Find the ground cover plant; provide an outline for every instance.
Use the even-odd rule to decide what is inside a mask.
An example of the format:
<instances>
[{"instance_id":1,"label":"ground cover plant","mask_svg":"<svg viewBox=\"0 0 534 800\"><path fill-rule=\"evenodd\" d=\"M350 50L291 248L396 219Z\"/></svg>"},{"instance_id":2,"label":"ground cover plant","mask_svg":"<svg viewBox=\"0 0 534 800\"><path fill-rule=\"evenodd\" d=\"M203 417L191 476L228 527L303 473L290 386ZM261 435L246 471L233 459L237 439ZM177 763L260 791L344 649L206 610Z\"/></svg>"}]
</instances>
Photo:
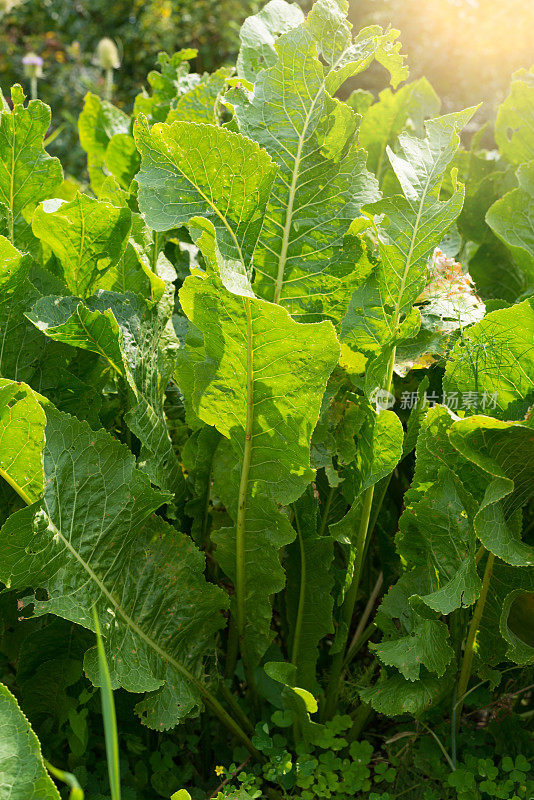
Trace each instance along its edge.
<instances>
[{"instance_id":1,"label":"ground cover plant","mask_svg":"<svg viewBox=\"0 0 534 800\"><path fill-rule=\"evenodd\" d=\"M90 186L79 187L43 148L51 111L14 85L0 112L0 579L2 587L0 770L6 798L79 798L171 798L427 798L532 798L532 753L534 398L534 77L527 69L517 72L493 127L464 138L477 108L441 115L438 96L425 78L410 83L397 31L374 26L352 33L343 2L317 0L306 18L298 6L275 0L243 24L237 65L200 76L189 71L193 50L162 56L130 115L90 92L79 118L79 138L87 156ZM375 98L363 90L343 90L376 61L391 84Z\"/></svg>"}]
</instances>

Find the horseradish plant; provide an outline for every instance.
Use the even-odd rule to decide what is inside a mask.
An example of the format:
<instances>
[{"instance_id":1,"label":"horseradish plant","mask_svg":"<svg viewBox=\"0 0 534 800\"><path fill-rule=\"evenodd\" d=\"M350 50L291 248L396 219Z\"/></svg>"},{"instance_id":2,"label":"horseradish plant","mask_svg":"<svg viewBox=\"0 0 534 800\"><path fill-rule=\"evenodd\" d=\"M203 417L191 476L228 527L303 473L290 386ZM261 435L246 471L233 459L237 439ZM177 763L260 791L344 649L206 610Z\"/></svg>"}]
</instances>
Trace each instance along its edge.
<instances>
[{"instance_id":1,"label":"horseradish plant","mask_svg":"<svg viewBox=\"0 0 534 800\"><path fill-rule=\"evenodd\" d=\"M90 94L79 121L80 142L87 151L91 190L77 192L41 144L51 120L48 108L14 87L0 114L0 327L0 471L2 485L0 581L34 616L55 615L94 632L96 609L114 686L141 695L135 710L145 725L162 731L207 708L255 756L252 728L274 702L301 745L324 735L322 722L355 705L342 690L347 675L358 682L362 709L419 716L436 703L458 723L472 671L497 684L502 663L530 664L534 550L521 533L522 511L534 487L534 431L527 411L533 400L534 247L524 232L532 222L533 129L524 118L533 94L531 74L518 74L496 122L501 153L489 203L465 205L462 177L482 193L494 161L460 150L460 135L476 109L439 116L439 100L424 78L374 98L354 85L374 60L388 71L394 89L408 78L396 31L368 27L353 37L343 1L317 0L306 19L296 5L274 0L244 23L237 66L203 76L187 72L194 50L162 57L130 116ZM411 479L398 525L388 487L393 474ZM85 653L85 672L98 683L98 656L95 647ZM465 268L468 259L489 303L487 309ZM372 620L385 573L392 583ZM499 274L496 251L510 267L510 283ZM417 399L408 418L404 395ZM438 402L424 403L429 386Z\"/></svg>"}]
</instances>

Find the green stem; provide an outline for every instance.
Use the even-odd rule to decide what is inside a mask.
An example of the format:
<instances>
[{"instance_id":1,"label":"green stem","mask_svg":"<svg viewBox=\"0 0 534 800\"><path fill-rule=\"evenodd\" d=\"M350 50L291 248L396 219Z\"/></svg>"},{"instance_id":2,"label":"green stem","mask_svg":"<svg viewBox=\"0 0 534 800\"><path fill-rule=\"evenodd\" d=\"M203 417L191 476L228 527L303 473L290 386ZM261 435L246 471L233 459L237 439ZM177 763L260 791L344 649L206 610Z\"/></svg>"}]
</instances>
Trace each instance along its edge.
<instances>
[{"instance_id":1,"label":"green stem","mask_svg":"<svg viewBox=\"0 0 534 800\"><path fill-rule=\"evenodd\" d=\"M45 759L43 759L43 763L50 774L70 787L71 791L69 796L69 800L84 800L84 793L75 775L60 769L52 765Z\"/></svg>"},{"instance_id":2,"label":"green stem","mask_svg":"<svg viewBox=\"0 0 534 800\"><path fill-rule=\"evenodd\" d=\"M376 624L373 622L366 627L360 635L354 637L345 657L342 667L342 676L350 664L350 663L357 654L371 637L377 628Z\"/></svg>"},{"instance_id":3,"label":"green stem","mask_svg":"<svg viewBox=\"0 0 534 800\"><path fill-rule=\"evenodd\" d=\"M325 532L328 520L329 513L335 489L334 487L330 487L328 495L326 501L321 520L321 524L318 536L323 536Z\"/></svg>"},{"instance_id":4,"label":"green stem","mask_svg":"<svg viewBox=\"0 0 534 800\"><path fill-rule=\"evenodd\" d=\"M232 680L235 672L239 649L239 640L235 616L232 614L230 618L228 631L225 675L227 679Z\"/></svg>"},{"instance_id":5,"label":"green stem","mask_svg":"<svg viewBox=\"0 0 534 800\"><path fill-rule=\"evenodd\" d=\"M252 694L255 695L255 684L252 670L249 663L246 642L246 522L247 499L252 451L252 440L254 413L253 379L253 339L251 306L249 298L244 299L246 318L247 350L247 367L246 384L247 402L244 449L239 489L236 531L236 618L238 637L246 675Z\"/></svg>"},{"instance_id":6,"label":"green stem","mask_svg":"<svg viewBox=\"0 0 534 800\"><path fill-rule=\"evenodd\" d=\"M467 688L471 674L474 654L474 648L476 637L480 624L486 602L491 580L494 562L494 555L489 552L483 578L482 587L469 628L462 663L457 692L456 727L457 733L460 727L462 710Z\"/></svg>"},{"instance_id":7,"label":"green stem","mask_svg":"<svg viewBox=\"0 0 534 800\"><path fill-rule=\"evenodd\" d=\"M355 546L356 554L352 582L347 592L342 606L341 623L343 627L342 642L333 659L332 666L326 700L324 715L326 719L331 718L336 711L339 693L339 688L343 665L346 645L349 633L360 582L363 560L363 556L368 529L374 493L374 486L370 486L364 494L361 518Z\"/></svg>"},{"instance_id":8,"label":"green stem","mask_svg":"<svg viewBox=\"0 0 534 800\"><path fill-rule=\"evenodd\" d=\"M223 680L219 680L219 689L222 696L230 707L234 715L239 721L244 730L250 734L254 733L254 727L245 713L241 708L235 697L230 689Z\"/></svg>"},{"instance_id":9,"label":"green stem","mask_svg":"<svg viewBox=\"0 0 534 800\"><path fill-rule=\"evenodd\" d=\"M111 102L113 93L113 68L108 68L110 69L106 69L105 76L105 99L109 102Z\"/></svg>"},{"instance_id":10,"label":"green stem","mask_svg":"<svg viewBox=\"0 0 534 800\"><path fill-rule=\"evenodd\" d=\"M153 254L152 272L157 273L157 263L159 252L159 232L154 230Z\"/></svg>"},{"instance_id":11,"label":"green stem","mask_svg":"<svg viewBox=\"0 0 534 800\"><path fill-rule=\"evenodd\" d=\"M338 650L333 659L323 716L327 719L333 716L337 708L340 684L345 656L345 651L359 588L364 560L366 554L368 534L372 530L370 524L375 485L367 489L364 495L362 511L355 549L356 557L351 585L347 592L342 606L341 621L343 626L342 639ZM395 346L391 354L387 372L386 391L391 392L393 381L393 373L396 351ZM398 323L400 312L397 307L395 314L395 328Z\"/></svg>"},{"instance_id":12,"label":"green stem","mask_svg":"<svg viewBox=\"0 0 534 800\"><path fill-rule=\"evenodd\" d=\"M34 100L38 99L38 91L37 87L38 85L38 81L36 76L32 76L30 80L31 88L31 99Z\"/></svg>"},{"instance_id":13,"label":"green stem","mask_svg":"<svg viewBox=\"0 0 534 800\"><path fill-rule=\"evenodd\" d=\"M306 589L306 555L300 526L296 509L294 509L294 519L298 537L300 550L300 586L298 607L292 646L292 650L291 663L297 667L298 661L299 651L304 612Z\"/></svg>"}]
</instances>

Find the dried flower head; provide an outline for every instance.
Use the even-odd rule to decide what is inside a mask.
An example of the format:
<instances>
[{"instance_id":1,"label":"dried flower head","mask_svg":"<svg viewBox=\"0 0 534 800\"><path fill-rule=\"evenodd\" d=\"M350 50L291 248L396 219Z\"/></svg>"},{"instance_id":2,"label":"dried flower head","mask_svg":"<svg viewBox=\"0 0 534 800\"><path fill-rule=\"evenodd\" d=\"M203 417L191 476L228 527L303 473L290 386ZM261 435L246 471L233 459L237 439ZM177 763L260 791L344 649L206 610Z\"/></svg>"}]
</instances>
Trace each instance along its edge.
<instances>
[{"instance_id":1,"label":"dried flower head","mask_svg":"<svg viewBox=\"0 0 534 800\"><path fill-rule=\"evenodd\" d=\"M33 52L29 52L22 58L22 62L25 76L29 78L41 78L44 74L42 69L44 62L42 58Z\"/></svg>"},{"instance_id":2,"label":"dried flower head","mask_svg":"<svg viewBox=\"0 0 534 800\"><path fill-rule=\"evenodd\" d=\"M121 64L118 50L114 41L107 37L103 37L98 43L96 51L96 63L104 70L119 69Z\"/></svg>"}]
</instances>

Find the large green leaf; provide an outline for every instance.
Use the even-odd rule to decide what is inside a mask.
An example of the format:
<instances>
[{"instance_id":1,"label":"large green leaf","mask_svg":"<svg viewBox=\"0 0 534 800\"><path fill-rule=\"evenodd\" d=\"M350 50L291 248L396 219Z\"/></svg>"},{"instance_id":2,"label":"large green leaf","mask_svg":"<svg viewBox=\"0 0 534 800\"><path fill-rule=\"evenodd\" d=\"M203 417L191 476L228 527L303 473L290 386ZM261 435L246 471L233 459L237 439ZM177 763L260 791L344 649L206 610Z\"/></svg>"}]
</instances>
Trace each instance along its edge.
<instances>
[{"instance_id":1,"label":"large green leaf","mask_svg":"<svg viewBox=\"0 0 534 800\"><path fill-rule=\"evenodd\" d=\"M39 742L28 721L19 707L15 698L4 685L0 683L0 790L2 798L13 800L60 800L60 795L45 768Z\"/></svg>"},{"instance_id":2,"label":"large green leaf","mask_svg":"<svg viewBox=\"0 0 534 800\"><path fill-rule=\"evenodd\" d=\"M173 105L165 121L169 123L179 120L211 124L219 124L221 115L220 98L225 87L227 78L231 76L233 69L228 67L221 67L209 76L205 76L198 84L178 98Z\"/></svg>"},{"instance_id":3,"label":"large green leaf","mask_svg":"<svg viewBox=\"0 0 534 800\"><path fill-rule=\"evenodd\" d=\"M510 163L517 165L534 159L534 70L521 69L514 73L509 95L501 105L498 111L495 126L495 138L501 152Z\"/></svg>"},{"instance_id":4,"label":"large green leaf","mask_svg":"<svg viewBox=\"0 0 534 800\"><path fill-rule=\"evenodd\" d=\"M427 577L427 593L417 592L423 602L436 612L446 615L459 608L472 605L480 594L481 583L476 567L476 537L462 498L462 487L455 484L453 473L448 468L442 468L437 479L417 502L408 505L401 518L396 544L399 553L411 568L422 566ZM473 509L467 498L466 503L470 513ZM427 444L423 435L423 447Z\"/></svg>"},{"instance_id":5,"label":"large green leaf","mask_svg":"<svg viewBox=\"0 0 534 800\"><path fill-rule=\"evenodd\" d=\"M152 307L140 297L131 293L98 292L84 302L78 297L44 297L35 305L29 317L41 331L54 340L85 349L102 356L115 372L121 376L128 386L130 407L125 418L132 431L142 443L141 462L155 484L173 493L178 504L182 501L184 493L184 481L180 465L170 440L163 408L163 398L169 375L165 361L170 355L162 356L161 345L169 319L169 309L163 299L158 306Z\"/></svg>"},{"instance_id":6,"label":"large green leaf","mask_svg":"<svg viewBox=\"0 0 534 800\"><path fill-rule=\"evenodd\" d=\"M327 89L329 77L343 73L347 77L365 68L380 49L383 39L374 28L359 48L352 49L350 28L339 63L350 50L352 59L338 72L338 61L325 67L319 59L314 32L318 32L317 3L307 23L286 33L275 42L276 62L258 75L252 97L241 88L230 94L241 132L256 141L269 152L279 168L254 261L256 276L255 288L262 297L284 304L291 313L341 316L351 291L369 271L366 259L359 265L362 253L357 241L349 232L350 223L359 213L361 205L378 197L376 182L365 168L365 154L357 145L358 118L347 105L331 97ZM324 12L334 14L333 25L339 25L333 4L325 5Z\"/></svg>"},{"instance_id":7,"label":"large green leaf","mask_svg":"<svg viewBox=\"0 0 534 800\"><path fill-rule=\"evenodd\" d=\"M83 297L91 295L100 285L100 278L117 265L124 253L130 232L132 221L130 209L118 208L110 204L93 199L86 195L78 193L72 202L59 205L55 202L51 209L46 203L36 209L32 225L34 234L53 251L61 266L62 275L70 292Z\"/></svg>"},{"instance_id":8,"label":"large green leaf","mask_svg":"<svg viewBox=\"0 0 534 800\"><path fill-rule=\"evenodd\" d=\"M474 522L476 533L486 548L507 563L516 566L534 566L534 547L521 539L522 516L521 509L534 495L534 430L520 423L501 421L489 417L473 416L455 423L451 428L450 439L455 448L489 474L488 485Z\"/></svg>"},{"instance_id":9,"label":"large green leaf","mask_svg":"<svg viewBox=\"0 0 534 800\"><path fill-rule=\"evenodd\" d=\"M450 676L447 682L426 672L419 681L412 682L397 674L389 676L385 675L375 685L361 689L359 693L362 701L369 704L377 711L386 715L395 716L409 713L416 717L425 711L451 688Z\"/></svg>"},{"instance_id":10,"label":"large green leaf","mask_svg":"<svg viewBox=\"0 0 534 800\"><path fill-rule=\"evenodd\" d=\"M21 254L5 237L0 236L0 258L2 265L0 273L0 375L14 379L29 380L34 375L42 356L43 338L25 318L24 313L38 300L39 292L28 278L31 262L30 258Z\"/></svg>"},{"instance_id":11,"label":"large green leaf","mask_svg":"<svg viewBox=\"0 0 534 800\"><path fill-rule=\"evenodd\" d=\"M398 136L405 128L407 122L411 116L418 122L422 119L435 116L439 111L441 103L432 87L424 77L417 81L405 85L395 93L389 88L384 89L380 94L377 102L370 106L363 116L360 128L359 140L361 145L367 150L368 155L367 166L380 179L385 163L386 149L388 145L393 146Z\"/></svg>"},{"instance_id":12,"label":"large green leaf","mask_svg":"<svg viewBox=\"0 0 534 800\"><path fill-rule=\"evenodd\" d=\"M526 300L519 304L487 314L483 320L464 331L461 340L454 346L447 364L443 386L447 393L458 393L464 407L478 412L490 411L496 416L508 418L523 418L534 397L534 350L532 343L534 332L534 300Z\"/></svg>"},{"instance_id":13,"label":"large green leaf","mask_svg":"<svg viewBox=\"0 0 534 800\"><path fill-rule=\"evenodd\" d=\"M249 16L244 22L240 31L241 45L237 60L237 70L239 75L252 83L261 69L272 66L278 60L274 45L277 37L300 25L304 20L304 15L299 5L281 0L270 0L257 14Z\"/></svg>"},{"instance_id":14,"label":"large green leaf","mask_svg":"<svg viewBox=\"0 0 534 800\"><path fill-rule=\"evenodd\" d=\"M239 601L238 616L245 631L244 646L253 662L262 656L270 640L271 595L284 586L284 575L279 559L278 550L295 537L287 516L278 508L296 500L314 476L310 466L310 438L317 419L326 381L338 358L337 340L330 322L303 325L293 322L285 309L255 298L240 272L234 281L223 271L226 285L234 291L225 290L217 277L188 277L180 292L181 305L187 316L204 337L204 358L194 364L194 388L192 402L196 415L206 423L215 426L228 441L221 447L215 468L215 488L237 526L217 532L217 559L236 585Z\"/></svg>"},{"instance_id":15,"label":"large green leaf","mask_svg":"<svg viewBox=\"0 0 534 800\"><path fill-rule=\"evenodd\" d=\"M0 477L4 478L26 503L31 503L38 499L43 490L42 455L46 418L41 404L44 400L25 384L6 380L0 378Z\"/></svg>"},{"instance_id":16,"label":"large green leaf","mask_svg":"<svg viewBox=\"0 0 534 800\"><path fill-rule=\"evenodd\" d=\"M111 103L90 92L85 97L83 109L78 120L78 130L81 145L88 155L88 169L93 190L99 196L107 175L110 171L124 184L128 184L124 179L125 173L137 164L136 155L132 152L131 121L130 117Z\"/></svg>"},{"instance_id":17,"label":"large green leaf","mask_svg":"<svg viewBox=\"0 0 534 800\"><path fill-rule=\"evenodd\" d=\"M411 682L420 679L421 668L425 669L441 678L444 674L448 665L454 657L454 653L448 641L448 629L444 622L434 619L425 619L412 610L408 600L427 584L427 576L424 569L417 569L403 575L400 579L389 591L382 602L375 620L385 635L378 644L371 643L370 648L376 653L383 664L396 667L403 677Z\"/></svg>"},{"instance_id":18,"label":"large green leaf","mask_svg":"<svg viewBox=\"0 0 534 800\"><path fill-rule=\"evenodd\" d=\"M134 455L104 431L93 431L85 424L47 406L46 442L43 453L44 498L11 516L0 532L3 556L0 565L0 578L8 587L46 589L46 600L36 593L25 600L33 603L35 615L52 613L93 630L92 606L96 606L101 624L113 684L134 692L150 692L137 708L145 723L155 728L168 728L193 711L205 690L202 683L203 659L214 646L214 635L223 623L224 596L219 589L206 583L202 575L204 560L189 538L177 532L153 513L169 496L151 488L147 475L136 469ZM86 671L96 681L98 667L94 649L86 656Z\"/></svg>"},{"instance_id":19,"label":"large green leaf","mask_svg":"<svg viewBox=\"0 0 534 800\"><path fill-rule=\"evenodd\" d=\"M219 247L223 258L240 261L248 270L263 221L263 214L271 189L276 169L268 155L254 143L235 133L217 126L187 122L175 122L171 125L157 124L150 128L142 120L135 129L136 140L142 156L141 170L137 178L139 185L139 205L148 224L156 230L161 231L187 224L192 217L201 214L211 221L216 230Z\"/></svg>"},{"instance_id":20,"label":"large green leaf","mask_svg":"<svg viewBox=\"0 0 534 800\"><path fill-rule=\"evenodd\" d=\"M61 184L63 176L59 160L48 155L43 146L43 141L50 124L50 108L38 100L32 100L25 108L24 103L25 97L20 86L14 86L12 90L12 109L0 94L0 203L4 205L7 215L6 234L12 242L24 247L28 238L28 220L22 213L27 207L31 210L42 200L52 196L56 188Z\"/></svg>"},{"instance_id":21,"label":"large green leaf","mask_svg":"<svg viewBox=\"0 0 534 800\"><path fill-rule=\"evenodd\" d=\"M345 516L338 522L330 527L331 534L338 540L348 545L352 552L355 545L361 511L361 503L364 493L382 479L391 474L402 456L403 428L398 416L390 410L382 410L378 412L366 406L363 424L358 432L358 444L353 467L355 474L355 490L353 503Z\"/></svg>"},{"instance_id":22,"label":"large green leaf","mask_svg":"<svg viewBox=\"0 0 534 800\"><path fill-rule=\"evenodd\" d=\"M534 285L534 160L529 163L521 165L517 172L519 187L509 192L491 206L486 215L486 221L496 234L509 248L516 262L526 275L528 286Z\"/></svg>"}]
</instances>

